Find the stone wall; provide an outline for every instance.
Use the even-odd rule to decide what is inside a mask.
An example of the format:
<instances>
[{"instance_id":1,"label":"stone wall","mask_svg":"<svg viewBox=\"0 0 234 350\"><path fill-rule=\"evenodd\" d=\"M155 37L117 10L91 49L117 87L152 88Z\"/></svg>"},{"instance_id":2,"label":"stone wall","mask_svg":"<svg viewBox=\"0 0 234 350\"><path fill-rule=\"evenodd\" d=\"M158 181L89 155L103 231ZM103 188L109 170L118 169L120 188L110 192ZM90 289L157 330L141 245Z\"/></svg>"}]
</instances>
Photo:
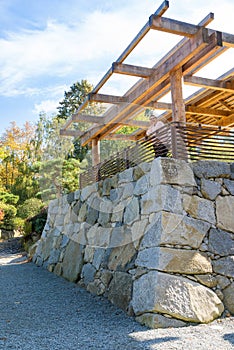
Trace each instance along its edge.
<instances>
[{"instance_id":1,"label":"stone wall","mask_svg":"<svg viewBox=\"0 0 234 350\"><path fill-rule=\"evenodd\" d=\"M234 281L234 164L215 162L197 162L190 165L183 161L166 158L159 158L150 163L145 163L120 173L114 177L92 185L65 196L50 203L47 222L33 257L35 263L46 268L50 271L82 286L92 293L105 296L113 303L135 317L141 323L151 327L171 327L182 326L188 323L206 323L227 313L234 313Z\"/></svg>"}]
</instances>

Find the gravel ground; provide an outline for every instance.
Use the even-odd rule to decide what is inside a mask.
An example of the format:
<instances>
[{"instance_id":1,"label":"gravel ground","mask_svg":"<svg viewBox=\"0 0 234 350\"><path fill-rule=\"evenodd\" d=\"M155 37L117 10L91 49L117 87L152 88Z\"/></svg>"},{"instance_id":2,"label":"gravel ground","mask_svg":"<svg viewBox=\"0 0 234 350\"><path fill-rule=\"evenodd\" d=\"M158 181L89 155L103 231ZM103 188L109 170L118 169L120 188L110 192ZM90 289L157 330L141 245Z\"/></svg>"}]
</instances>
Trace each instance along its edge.
<instances>
[{"instance_id":1,"label":"gravel ground","mask_svg":"<svg viewBox=\"0 0 234 350\"><path fill-rule=\"evenodd\" d=\"M207 325L190 326L182 328L175 328L150 330L136 323L133 318L128 316L105 299L90 294L76 285L56 276L44 269L27 262L25 255L10 249L8 244L8 250L1 249L2 245L0 242L0 349L45 350L75 350L106 349L110 350L157 349L168 350L173 349L186 350L190 349L199 350L227 350L234 349L234 317L219 320Z\"/></svg>"}]
</instances>

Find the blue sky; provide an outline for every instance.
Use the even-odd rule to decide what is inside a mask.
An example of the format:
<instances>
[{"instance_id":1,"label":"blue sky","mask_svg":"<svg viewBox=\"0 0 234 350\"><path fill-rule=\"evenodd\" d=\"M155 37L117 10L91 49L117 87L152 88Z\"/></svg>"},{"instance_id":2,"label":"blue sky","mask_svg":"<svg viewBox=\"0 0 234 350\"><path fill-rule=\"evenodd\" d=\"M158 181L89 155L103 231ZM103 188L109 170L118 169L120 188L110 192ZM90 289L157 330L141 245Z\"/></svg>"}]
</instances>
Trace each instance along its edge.
<instances>
[{"instance_id":1,"label":"blue sky","mask_svg":"<svg viewBox=\"0 0 234 350\"><path fill-rule=\"evenodd\" d=\"M77 81L84 79L95 85L118 57L147 21L149 16L160 6L162 0L108 0L0 0L0 119L1 123L0 134L8 127L10 122L15 121L21 128L26 121L36 122L40 112L44 111L49 115L56 112L56 108L71 85ZM234 34L233 18L234 8L234 0L171 0L169 9L164 16L196 24L210 12L214 12L215 18L209 27ZM163 54L167 52L180 38L176 36L152 31L124 62L152 67ZM231 48L227 54L222 55L216 64L212 64L202 75L216 78L233 66L234 58L233 51ZM100 92L122 94L134 82L133 78L114 75L113 79L107 84L106 90Z\"/></svg>"}]
</instances>

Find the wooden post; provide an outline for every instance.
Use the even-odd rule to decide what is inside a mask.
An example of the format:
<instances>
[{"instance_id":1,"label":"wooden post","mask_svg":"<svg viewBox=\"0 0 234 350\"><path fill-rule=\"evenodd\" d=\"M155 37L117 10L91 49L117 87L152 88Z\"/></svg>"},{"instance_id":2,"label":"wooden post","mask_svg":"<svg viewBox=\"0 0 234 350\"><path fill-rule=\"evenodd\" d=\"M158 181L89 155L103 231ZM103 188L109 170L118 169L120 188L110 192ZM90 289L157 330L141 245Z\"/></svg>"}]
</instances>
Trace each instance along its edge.
<instances>
[{"instance_id":1,"label":"wooden post","mask_svg":"<svg viewBox=\"0 0 234 350\"><path fill-rule=\"evenodd\" d=\"M96 138L94 139L92 139L92 165L95 166L100 163L100 141Z\"/></svg>"},{"instance_id":2,"label":"wooden post","mask_svg":"<svg viewBox=\"0 0 234 350\"><path fill-rule=\"evenodd\" d=\"M172 108L172 122L186 123L185 106L183 97L182 84L182 68L173 71L170 75L171 88ZM186 136L180 134L179 129L179 124L177 130L176 125L172 127L171 137L172 135L172 155L176 158L180 158L185 160L187 159L186 140Z\"/></svg>"},{"instance_id":3,"label":"wooden post","mask_svg":"<svg viewBox=\"0 0 234 350\"><path fill-rule=\"evenodd\" d=\"M172 108L172 119L173 121L186 122L185 110L185 106L183 98L182 85L182 70L181 68L179 69L174 71L170 74L171 88Z\"/></svg>"}]
</instances>

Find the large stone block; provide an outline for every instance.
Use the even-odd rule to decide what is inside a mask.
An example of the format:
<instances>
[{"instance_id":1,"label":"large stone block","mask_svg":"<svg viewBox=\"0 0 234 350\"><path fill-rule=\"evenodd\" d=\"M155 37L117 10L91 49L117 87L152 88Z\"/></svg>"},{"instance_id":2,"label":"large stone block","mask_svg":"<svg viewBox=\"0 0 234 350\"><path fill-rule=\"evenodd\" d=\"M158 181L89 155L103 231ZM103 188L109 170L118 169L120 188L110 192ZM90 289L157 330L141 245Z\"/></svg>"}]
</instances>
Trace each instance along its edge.
<instances>
[{"instance_id":1,"label":"large stone block","mask_svg":"<svg viewBox=\"0 0 234 350\"><path fill-rule=\"evenodd\" d=\"M189 246L193 248L198 248L201 244L204 238L210 227L209 223L189 217L172 213L164 212L155 214L153 221L146 227L145 233L141 242L140 249L143 249L149 247L157 246L160 244L185 245Z\"/></svg>"},{"instance_id":2,"label":"large stone block","mask_svg":"<svg viewBox=\"0 0 234 350\"><path fill-rule=\"evenodd\" d=\"M185 211L190 215L196 219L200 219L208 222L212 224L216 223L215 211L213 202L209 200L195 196L183 195L183 202Z\"/></svg>"},{"instance_id":3,"label":"large stone block","mask_svg":"<svg viewBox=\"0 0 234 350\"><path fill-rule=\"evenodd\" d=\"M72 282L76 282L81 272L82 267L83 263L83 247L79 244L72 241L70 241L67 246L64 257L62 265L63 275L63 277Z\"/></svg>"},{"instance_id":4,"label":"large stone block","mask_svg":"<svg viewBox=\"0 0 234 350\"><path fill-rule=\"evenodd\" d=\"M227 196L221 197L223 196L218 196L216 200L216 206L217 226L222 229L233 232L234 234L234 215L230 214L234 212L234 197L232 196Z\"/></svg>"},{"instance_id":5,"label":"large stone block","mask_svg":"<svg viewBox=\"0 0 234 350\"><path fill-rule=\"evenodd\" d=\"M150 185L155 186L161 184L169 184L187 186L197 186L195 181L193 172L188 163L183 160L174 159L170 158L160 158L155 159L152 163L150 174Z\"/></svg>"},{"instance_id":6,"label":"large stone block","mask_svg":"<svg viewBox=\"0 0 234 350\"><path fill-rule=\"evenodd\" d=\"M149 273L142 276L133 282L133 296L132 303L134 311L137 315L152 312L167 314L178 319L191 322L200 322L205 323L210 322L219 316L220 316L224 309L224 307L221 301L213 291L195 282L180 276L175 276L155 271L150 271Z\"/></svg>"},{"instance_id":7,"label":"large stone block","mask_svg":"<svg viewBox=\"0 0 234 350\"><path fill-rule=\"evenodd\" d=\"M95 182L94 184L87 186L81 190L81 194L80 197L82 201L86 201L89 196L94 193L97 192L98 186L97 182L96 184Z\"/></svg>"},{"instance_id":8,"label":"large stone block","mask_svg":"<svg viewBox=\"0 0 234 350\"><path fill-rule=\"evenodd\" d=\"M112 232L112 228L104 228L97 225L99 224L96 224L89 229L86 234L87 238L87 243L88 245L93 247L97 247L101 248L101 247L105 248L109 246L110 242L111 232Z\"/></svg>"},{"instance_id":9,"label":"large stone block","mask_svg":"<svg viewBox=\"0 0 234 350\"><path fill-rule=\"evenodd\" d=\"M138 196L139 195L145 194L149 189L150 187L149 178L149 174L145 174L138 180L135 186L133 194Z\"/></svg>"},{"instance_id":10,"label":"large stone block","mask_svg":"<svg viewBox=\"0 0 234 350\"><path fill-rule=\"evenodd\" d=\"M230 164L224 162L212 161L199 161L195 163L190 164L194 172L197 177L202 178L202 177L207 178L224 177L229 178L231 174L231 171Z\"/></svg>"},{"instance_id":11,"label":"large stone block","mask_svg":"<svg viewBox=\"0 0 234 350\"><path fill-rule=\"evenodd\" d=\"M206 199L213 200L217 197L217 195L221 193L222 189L222 185L217 182L209 180L203 178L202 180L201 178L201 192Z\"/></svg>"},{"instance_id":12,"label":"large stone block","mask_svg":"<svg viewBox=\"0 0 234 350\"><path fill-rule=\"evenodd\" d=\"M132 279L131 275L128 274L123 272L115 272L111 281L109 288L108 298L112 303L116 305L120 308L126 311L128 311L129 304L131 300L132 292Z\"/></svg>"},{"instance_id":13,"label":"large stone block","mask_svg":"<svg viewBox=\"0 0 234 350\"><path fill-rule=\"evenodd\" d=\"M209 242L208 247L209 251L217 255L224 256L230 255L234 255L234 240L232 239L232 235L228 232L218 229L213 229L213 227L210 231L209 236Z\"/></svg>"},{"instance_id":14,"label":"large stone block","mask_svg":"<svg viewBox=\"0 0 234 350\"><path fill-rule=\"evenodd\" d=\"M131 243L124 246L117 247L112 250L109 257L108 265L108 269L111 270L115 271L116 270L120 270L124 271L130 268L132 263L133 266L135 255L136 257L136 250L133 243Z\"/></svg>"},{"instance_id":15,"label":"large stone block","mask_svg":"<svg viewBox=\"0 0 234 350\"><path fill-rule=\"evenodd\" d=\"M96 270L92 264L88 263L84 265L82 269L81 276L83 279L84 284L87 286L89 283L94 281L94 277L96 273Z\"/></svg>"},{"instance_id":16,"label":"large stone block","mask_svg":"<svg viewBox=\"0 0 234 350\"><path fill-rule=\"evenodd\" d=\"M142 196L141 205L141 213L147 215L148 215L154 212L158 212L163 210L171 212L178 213L182 214L183 211L181 195L180 191L168 185L160 185L153 187L150 191L146 193Z\"/></svg>"},{"instance_id":17,"label":"large stone block","mask_svg":"<svg viewBox=\"0 0 234 350\"><path fill-rule=\"evenodd\" d=\"M150 269L156 269L160 271L177 273L184 274L203 274L212 272L212 266L206 254L202 253L192 250L187 250L158 247L153 247L155 248L150 248L140 251L137 257L135 264L140 267L144 267Z\"/></svg>"},{"instance_id":18,"label":"large stone block","mask_svg":"<svg viewBox=\"0 0 234 350\"><path fill-rule=\"evenodd\" d=\"M128 204L127 205L125 209L124 216L124 223L128 225L132 224L135 221L139 220L140 216L140 212L139 201L137 197L132 197Z\"/></svg>"}]
</instances>

